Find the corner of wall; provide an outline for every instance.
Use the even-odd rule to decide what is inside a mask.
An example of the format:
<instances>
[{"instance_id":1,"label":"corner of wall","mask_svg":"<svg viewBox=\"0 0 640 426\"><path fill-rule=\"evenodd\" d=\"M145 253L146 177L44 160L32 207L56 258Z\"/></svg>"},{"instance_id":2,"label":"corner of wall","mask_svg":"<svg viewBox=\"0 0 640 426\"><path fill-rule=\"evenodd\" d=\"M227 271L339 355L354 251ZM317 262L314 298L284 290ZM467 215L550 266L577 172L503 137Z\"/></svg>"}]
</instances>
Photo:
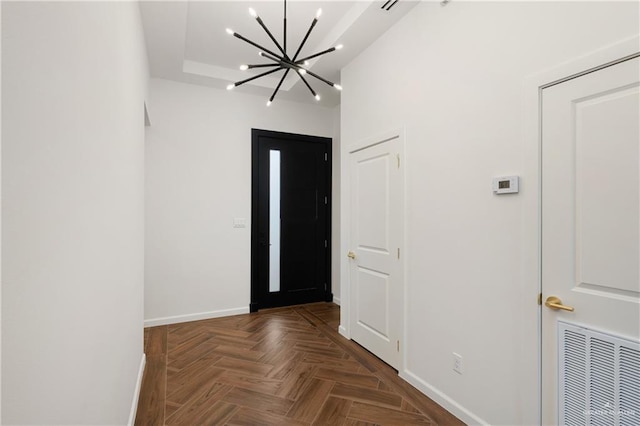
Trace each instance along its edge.
<instances>
[{"instance_id":1,"label":"corner of wall","mask_svg":"<svg viewBox=\"0 0 640 426\"><path fill-rule=\"evenodd\" d=\"M151 126L151 122L150 115L148 111L148 102L146 99L144 102L144 117L145 127L149 127Z\"/></svg>"},{"instance_id":2,"label":"corner of wall","mask_svg":"<svg viewBox=\"0 0 640 426\"><path fill-rule=\"evenodd\" d=\"M340 113L340 105L333 108L332 118L333 120L332 145L332 213L331 217L332 231L331 264L331 280L332 292L334 296L334 303L340 305L341 297L341 289L342 285L340 277L341 242L342 236L340 219L341 193L341 175L340 160L341 154Z\"/></svg>"},{"instance_id":3,"label":"corner of wall","mask_svg":"<svg viewBox=\"0 0 640 426\"><path fill-rule=\"evenodd\" d=\"M133 426L136 418L139 399L146 363L146 356L143 352L141 359L137 378L132 401L131 409L127 425L129 426Z\"/></svg>"},{"instance_id":4,"label":"corner of wall","mask_svg":"<svg viewBox=\"0 0 640 426\"><path fill-rule=\"evenodd\" d=\"M1 168L2 160L1 162L2 142L2 103L0 100L0 384L2 383L2 259L2 243L1 245L2 237L2 197L1 195L2 191ZM0 53L0 99L2 99L2 56ZM2 409L1 411L2 403L2 386L0 385L0 424L2 424ZM0 24L2 21L2 6L0 3ZM2 36L0 32L0 47L2 44Z\"/></svg>"}]
</instances>

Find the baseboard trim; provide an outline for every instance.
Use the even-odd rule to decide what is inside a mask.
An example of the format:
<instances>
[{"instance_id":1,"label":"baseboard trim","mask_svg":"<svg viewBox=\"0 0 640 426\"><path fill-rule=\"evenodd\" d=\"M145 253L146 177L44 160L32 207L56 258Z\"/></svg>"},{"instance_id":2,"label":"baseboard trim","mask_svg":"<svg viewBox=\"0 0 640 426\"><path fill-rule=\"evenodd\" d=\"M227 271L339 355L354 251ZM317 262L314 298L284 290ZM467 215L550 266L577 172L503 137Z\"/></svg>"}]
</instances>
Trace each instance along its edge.
<instances>
[{"instance_id":1,"label":"baseboard trim","mask_svg":"<svg viewBox=\"0 0 640 426\"><path fill-rule=\"evenodd\" d=\"M339 334L346 338L350 340L350 336L348 335L347 330L344 326L340 325L338 329Z\"/></svg>"},{"instance_id":2,"label":"baseboard trim","mask_svg":"<svg viewBox=\"0 0 640 426\"><path fill-rule=\"evenodd\" d=\"M144 372L146 363L146 354L142 353L136 385L134 391L134 393L128 421L128 426L133 426L136 418L139 399Z\"/></svg>"},{"instance_id":3,"label":"baseboard trim","mask_svg":"<svg viewBox=\"0 0 640 426\"><path fill-rule=\"evenodd\" d=\"M413 373L406 369L398 373L400 377L451 413L467 424L489 425L489 423L485 421L465 408L441 391L426 382Z\"/></svg>"},{"instance_id":4,"label":"baseboard trim","mask_svg":"<svg viewBox=\"0 0 640 426\"><path fill-rule=\"evenodd\" d=\"M333 299L333 303L334 303L340 306L341 302L340 304L340 298L334 296Z\"/></svg>"},{"instance_id":5,"label":"baseboard trim","mask_svg":"<svg viewBox=\"0 0 640 426\"><path fill-rule=\"evenodd\" d=\"M173 324L209 319L221 317L237 315L249 313L250 311L248 307L244 307L242 308L236 308L192 314L190 314L150 319L144 321L144 327L149 327Z\"/></svg>"}]
</instances>

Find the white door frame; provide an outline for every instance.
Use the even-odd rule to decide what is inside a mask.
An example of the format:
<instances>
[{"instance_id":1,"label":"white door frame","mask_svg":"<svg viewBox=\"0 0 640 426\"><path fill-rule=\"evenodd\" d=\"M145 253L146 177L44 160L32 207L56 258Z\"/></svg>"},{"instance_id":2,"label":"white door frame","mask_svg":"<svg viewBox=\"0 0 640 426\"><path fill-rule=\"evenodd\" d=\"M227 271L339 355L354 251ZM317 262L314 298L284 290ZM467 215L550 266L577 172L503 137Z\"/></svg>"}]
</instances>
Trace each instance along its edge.
<instances>
[{"instance_id":1,"label":"white door frame","mask_svg":"<svg viewBox=\"0 0 640 426\"><path fill-rule=\"evenodd\" d=\"M635 36L597 50L581 57L572 59L544 72L533 75L525 79L524 88L524 145L522 199L523 216L522 229L523 286L521 294L522 318L524 342L520 356L523 365L532 367L522 369L521 386L521 403L524 424L541 424L541 332L541 307L535 302L542 289L541 274L541 146L542 139L541 126L541 93L543 88L603 67L629 57L639 54L640 36ZM538 401L535 405L530 401Z\"/></svg>"},{"instance_id":2,"label":"white door frame","mask_svg":"<svg viewBox=\"0 0 640 426\"><path fill-rule=\"evenodd\" d=\"M340 270L340 309L341 307L339 333L347 339L351 339L350 320L350 298L351 286L348 260L347 255L350 249L350 235L348 231L351 221L351 186L349 166L349 155L356 151L397 138L400 140L399 147L401 160L401 166L400 170L402 183L402 216L403 225L402 229L403 235L400 249L401 255L402 284L401 285L403 294L402 303L403 316L401 320L401 331L400 335L402 348L400 363L397 371L403 371L406 361L407 348L406 343L406 312L407 300L406 283L407 279L406 268L406 197L406 181L405 128L397 128L368 137L343 145L341 151L341 177L340 200L341 209L340 216L341 241L339 266Z\"/></svg>"}]
</instances>

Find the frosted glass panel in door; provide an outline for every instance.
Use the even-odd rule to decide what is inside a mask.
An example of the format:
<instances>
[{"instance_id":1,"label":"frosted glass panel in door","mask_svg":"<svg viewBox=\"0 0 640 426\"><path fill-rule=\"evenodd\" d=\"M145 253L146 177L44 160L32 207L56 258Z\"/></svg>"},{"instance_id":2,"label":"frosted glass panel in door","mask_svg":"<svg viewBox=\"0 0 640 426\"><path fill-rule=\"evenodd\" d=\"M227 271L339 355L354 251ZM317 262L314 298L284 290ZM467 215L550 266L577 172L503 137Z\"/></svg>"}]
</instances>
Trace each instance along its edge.
<instances>
[{"instance_id":1,"label":"frosted glass panel in door","mask_svg":"<svg viewBox=\"0 0 640 426\"><path fill-rule=\"evenodd\" d=\"M270 150L270 161L269 168L270 172L269 201L269 241L270 245L269 252L269 292L276 292L280 291L280 239L281 235L280 226L281 217L280 212L281 171L280 170L281 158L279 150Z\"/></svg>"}]
</instances>

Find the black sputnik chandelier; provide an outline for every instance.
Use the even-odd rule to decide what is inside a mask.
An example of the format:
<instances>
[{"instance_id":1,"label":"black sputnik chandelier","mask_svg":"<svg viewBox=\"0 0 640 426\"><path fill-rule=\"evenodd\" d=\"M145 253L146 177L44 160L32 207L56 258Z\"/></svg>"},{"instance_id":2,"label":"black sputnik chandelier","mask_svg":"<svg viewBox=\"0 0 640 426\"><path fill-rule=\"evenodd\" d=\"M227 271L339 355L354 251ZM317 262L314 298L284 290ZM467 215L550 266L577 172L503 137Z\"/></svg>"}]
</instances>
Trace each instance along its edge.
<instances>
[{"instance_id":1,"label":"black sputnik chandelier","mask_svg":"<svg viewBox=\"0 0 640 426\"><path fill-rule=\"evenodd\" d=\"M240 69L244 71L256 68L273 68L265 72L226 86L228 91L234 88L254 80L280 71L285 70L283 75L266 105L270 106L288 74L292 69L299 76L316 100L319 101L320 97L314 90L305 77L305 75L309 75L338 90L342 90L341 86L326 79L314 73L308 69L310 60L342 48L342 45L338 45L306 57L299 58L300 53L322 13L321 9L318 10L307 32L293 56L289 56L287 52L287 7L286 0L284 0L283 39L282 46L275 38L254 9L250 8L249 13L265 31L277 48L280 53L276 53L246 38L232 30L227 28L225 32L259 49L258 55L272 62L259 64L241 65Z\"/></svg>"}]
</instances>

